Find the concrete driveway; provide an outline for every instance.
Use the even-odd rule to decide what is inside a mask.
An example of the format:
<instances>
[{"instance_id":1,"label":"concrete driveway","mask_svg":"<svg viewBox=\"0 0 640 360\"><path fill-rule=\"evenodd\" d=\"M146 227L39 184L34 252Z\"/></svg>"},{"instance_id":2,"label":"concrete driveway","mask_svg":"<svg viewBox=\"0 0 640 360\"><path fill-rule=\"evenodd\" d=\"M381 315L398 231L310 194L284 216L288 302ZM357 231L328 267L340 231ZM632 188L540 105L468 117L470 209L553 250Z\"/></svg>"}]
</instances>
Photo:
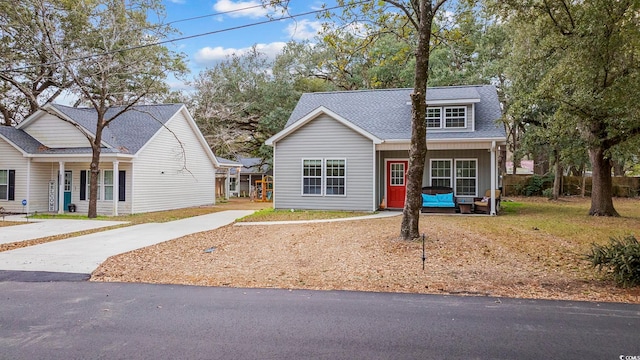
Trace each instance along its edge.
<instances>
[{"instance_id":1,"label":"concrete driveway","mask_svg":"<svg viewBox=\"0 0 640 360\"><path fill-rule=\"evenodd\" d=\"M46 272L54 272L78 274L90 274L108 257L177 238L194 233L211 230L232 223L238 218L252 214L254 210L230 210L164 223L149 223L115 229L8 251L0 252L0 270L11 271ZM7 228L20 228L29 229L36 238L51 235L41 235L58 225L47 221L31 229L27 224L1 228L0 233L4 235ZM76 226L81 226L85 220L68 220L74 222ZM37 227L43 230L39 235L36 231ZM68 229L73 225L67 223Z\"/></svg>"}]
</instances>

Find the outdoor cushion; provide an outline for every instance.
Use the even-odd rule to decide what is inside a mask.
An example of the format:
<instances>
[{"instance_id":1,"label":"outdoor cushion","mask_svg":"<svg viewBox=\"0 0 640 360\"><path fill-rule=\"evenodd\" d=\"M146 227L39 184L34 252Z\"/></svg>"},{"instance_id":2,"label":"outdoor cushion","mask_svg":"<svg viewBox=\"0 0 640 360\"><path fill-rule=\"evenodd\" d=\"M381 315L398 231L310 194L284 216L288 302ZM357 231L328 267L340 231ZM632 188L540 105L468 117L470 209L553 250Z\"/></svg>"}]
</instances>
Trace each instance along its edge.
<instances>
[{"instance_id":1,"label":"outdoor cushion","mask_svg":"<svg viewBox=\"0 0 640 360\"><path fill-rule=\"evenodd\" d=\"M444 202L453 203L453 193L449 193L447 194L438 194L436 195L438 202Z\"/></svg>"},{"instance_id":2,"label":"outdoor cushion","mask_svg":"<svg viewBox=\"0 0 640 360\"><path fill-rule=\"evenodd\" d=\"M453 193L446 194L435 194L437 195L422 194L422 207L439 207L444 208L451 207L455 207L455 203L453 201Z\"/></svg>"}]
</instances>

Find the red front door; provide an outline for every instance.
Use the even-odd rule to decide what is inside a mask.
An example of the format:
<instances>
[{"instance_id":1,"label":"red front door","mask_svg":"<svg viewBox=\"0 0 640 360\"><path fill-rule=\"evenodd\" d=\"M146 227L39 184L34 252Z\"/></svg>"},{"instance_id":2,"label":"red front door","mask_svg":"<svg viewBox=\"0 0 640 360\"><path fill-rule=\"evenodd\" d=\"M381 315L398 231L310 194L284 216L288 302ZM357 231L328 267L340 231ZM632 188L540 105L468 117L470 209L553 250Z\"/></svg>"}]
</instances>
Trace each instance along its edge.
<instances>
[{"instance_id":1,"label":"red front door","mask_svg":"<svg viewBox=\"0 0 640 360\"><path fill-rule=\"evenodd\" d=\"M387 162L386 174L387 194L387 208L403 208L404 206L406 194L406 173L408 165L408 160L395 160Z\"/></svg>"}]
</instances>

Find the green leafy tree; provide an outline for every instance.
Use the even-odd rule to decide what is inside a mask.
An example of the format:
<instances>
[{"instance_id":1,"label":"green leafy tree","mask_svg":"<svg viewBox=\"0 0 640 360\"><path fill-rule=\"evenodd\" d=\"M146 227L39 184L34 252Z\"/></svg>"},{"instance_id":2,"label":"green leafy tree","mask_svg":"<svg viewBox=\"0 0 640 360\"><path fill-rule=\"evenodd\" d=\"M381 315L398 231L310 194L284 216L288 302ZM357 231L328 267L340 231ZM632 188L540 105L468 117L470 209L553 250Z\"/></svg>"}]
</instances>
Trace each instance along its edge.
<instances>
[{"instance_id":1,"label":"green leafy tree","mask_svg":"<svg viewBox=\"0 0 640 360\"><path fill-rule=\"evenodd\" d=\"M51 22L60 22L71 21L62 14L54 11L61 1L26 0L18 2L4 1L0 3L0 125L15 125L38 110L40 106L53 101L69 86L70 82L60 64L55 63L55 59L47 47L47 40L54 38L60 47L64 46L55 29L50 26Z\"/></svg>"},{"instance_id":2,"label":"green leafy tree","mask_svg":"<svg viewBox=\"0 0 640 360\"><path fill-rule=\"evenodd\" d=\"M586 2L571 2L560 0L530 0L525 1L504 1L502 9L505 19L511 23L529 24L514 30L523 32L520 36L536 43L530 63L534 70L539 67L536 62L541 62L545 68L539 75L529 92L534 96L557 105L557 112L563 118L565 127L577 129L587 148L593 172L593 184L589 214L603 216L618 216L612 201L612 149L640 135L640 124L636 103L628 100L630 94L636 94L640 88L640 64L637 60L640 47L640 28L637 15L640 10L640 0L613 1L597 0Z\"/></svg>"},{"instance_id":3,"label":"green leafy tree","mask_svg":"<svg viewBox=\"0 0 640 360\"><path fill-rule=\"evenodd\" d=\"M218 155L233 158L237 155L261 157L266 162L271 161L271 149L264 146L264 141L282 129L302 92L324 91L328 89L327 83L321 79L314 61L316 54L308 44L291 42L273 61L254 47L247 53L240 55L232 55L227 59L200 73L192 83L196 91L190 99L196 120L209 143Z\"/></svg>"},{"instance_id":4,"label":"green leafy tree","mask_svg":"<svg viewBox=\"0 0 640 360\"><path fill-rule=\"evenodd\" d=\"M45 39L45 45L55 63L59 64L71 83L68 89L80 102L94 108L97 114L97 122L93 134L85 133L92 149L92 158L90 166L90 187L88 217L93 218L97 216L97 194L102 135L104 129L124 113L143 101L151 101L161 94L168 92L168 87L164 81L168 73L179 75L186 71L182 57L162 46L153 45L173 31L173 28L148 20L155 15L159 21L163 15L163 8L158 0L134 0L125 2L120 0L108 0L102 1L82 0L78 1L62 1L51 9L58 15L40 19L52 34L60 35ZM107 110L113 106L118 106L118 112L107 116Z\"/></svg>"}]
</instances>

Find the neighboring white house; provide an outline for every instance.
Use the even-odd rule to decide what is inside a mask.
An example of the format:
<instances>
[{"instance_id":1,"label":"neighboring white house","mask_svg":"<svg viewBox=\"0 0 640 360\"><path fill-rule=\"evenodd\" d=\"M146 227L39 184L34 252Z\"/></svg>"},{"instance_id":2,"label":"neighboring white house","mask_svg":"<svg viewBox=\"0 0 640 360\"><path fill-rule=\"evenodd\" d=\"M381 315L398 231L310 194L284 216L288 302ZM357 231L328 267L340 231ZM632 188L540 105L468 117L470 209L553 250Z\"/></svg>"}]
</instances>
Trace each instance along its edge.
<instances>
[{"instance_id":1,"label":"neighboring white house","mask_svg":"<svg viewBox=\"0 0 640 360\"><path fill-rule=\"evenodd\" d=\"M265 142L273 147L274 207L280 209L322 209L374 211L385 204L387 208L403 208L406 195L406 176L411 134L411 89L375 90L313 93L303 94L283 130ZM494 85L429 88L427 92L427 113L426 117L428 150L423 178L423 186L441 186L453 188L457 200L471 202L474 197L482 196L487 189L496 189L499 185L497 161L498 147L506 145L506 131L501 121L501 108Z\"/></svg>"},{"instance_id":2,"label":"neighboring white house","mask_svg":"<svg viewBox=\"0 0 640 360\"><path fill-rule=\"evenodd\" d=\"M112 122L103 132L98 191L98 213L105 215L131 214L181 208L215 203L215 179L218 162L185 106L181 104L135 106ZM78 212L87 212L89 200L89 171L92 153L89 142L83 133L94 134L97 116L94 108L78 108L49 104L44 111L38 111L15 127L0 126L0 206L11 212L66 212L72 203ZM111 108L106 118L120 108ZM67 121L47 112L54 112Z\"/></svg>"}]
</instances>

